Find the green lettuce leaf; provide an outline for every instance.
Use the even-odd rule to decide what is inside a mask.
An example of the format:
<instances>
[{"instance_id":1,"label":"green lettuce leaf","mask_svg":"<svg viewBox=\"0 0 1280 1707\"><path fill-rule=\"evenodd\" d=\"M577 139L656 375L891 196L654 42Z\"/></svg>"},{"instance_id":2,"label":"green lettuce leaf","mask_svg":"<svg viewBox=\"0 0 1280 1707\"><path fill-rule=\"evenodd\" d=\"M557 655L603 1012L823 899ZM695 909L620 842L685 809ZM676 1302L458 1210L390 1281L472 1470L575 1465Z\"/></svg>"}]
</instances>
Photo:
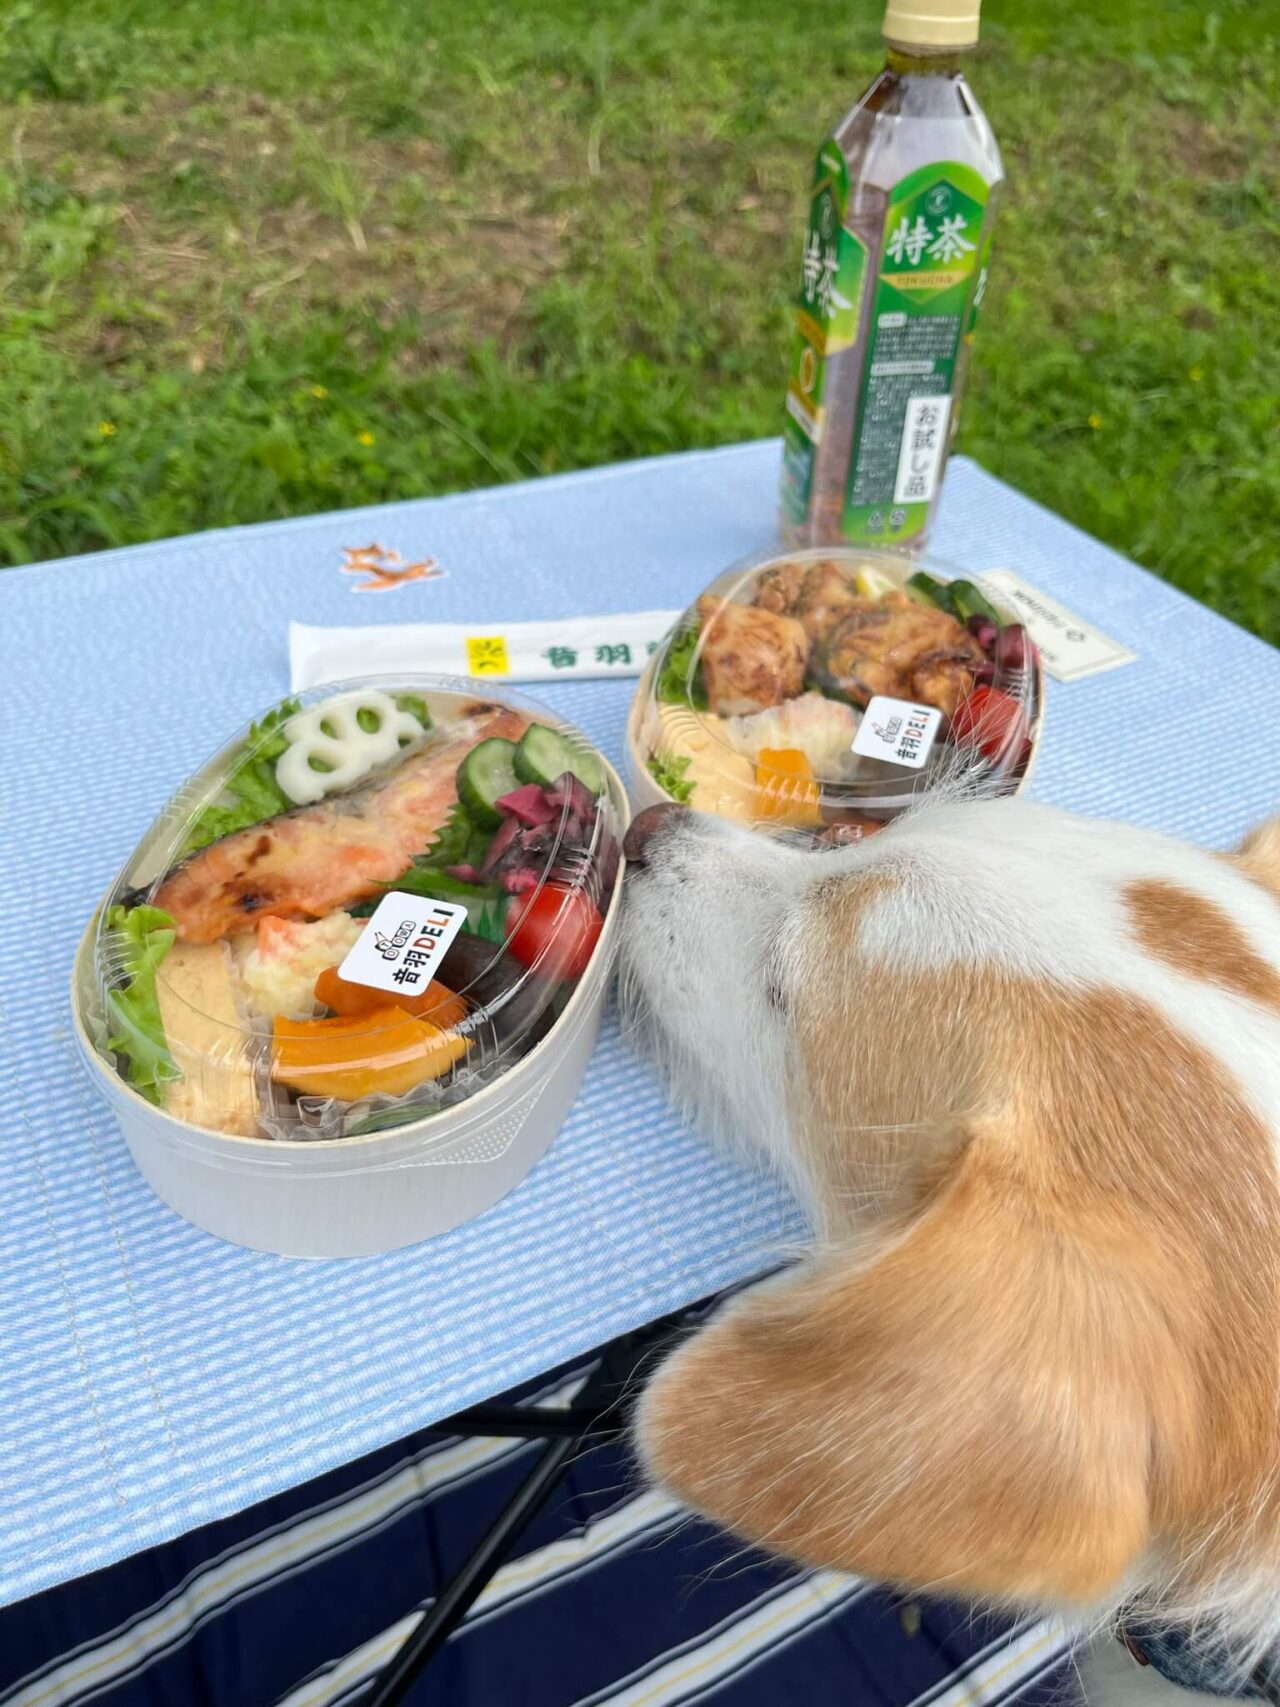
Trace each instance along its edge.
<instances>
[{"instance_id":1,"label":"green lettuce leaf","mask_svg":"<svg viewBox=\"0 0 1280 1707\"><path fill-rule=\"evenodd\" d=\"M494 833L475 825L462 802L457 800L435 838L423 854L415 856L410 867L382 888L436 899L462 902L468 909L468 929L499 944L505 939L506 893L496 884L469 885L443 869L448 866L467 865L480 868ZM347 909L356 918L370 917L381 900L380 895Z\"/></svg>"},{"instance_id":2,"label":"green lettuce leaf","mask_svg":"<svg viewBox=\"0 0 1280 1707\"><path fill-rule=\"evenodd\" d=\"M509 898L499 884L470 884L444 871L416 862L392 887L402 892L466 905L468 914L467 928L473 933L500 945L506 937L505 921Z\"/></svg>"},{"instance_id":3,"label":"green lettuce leaf","mask_svg":"<svg viewBox=\"0 0 1280 1707\"><path fill-rule=\"evenodd\" d=\"M344 1135L349 1138L371 1135L424 1119L443 1111L443 1105L425 1104L421 1102L411 1102L370 1113L362 1119L345 1124Z\"/></svg>"},{"instance_id":4,"label":"green lettuce leaf","mask_svg":"<svg viewBox=\"0 0 1280 1707\"><path fill-rule=\"evenodd\" d=\"M414 865L438 868L458 864L470 864L478 867L482 863L494 832L475 825L460 799L455 803L435 840L422 855L415 856Z\"/></svg>"},{"instance_id":5,"label":"green lettuce leaf","mask_svg":"<svg viewBox=\"0 0 1280 1707\"><path fill-rule=\"evenodd\" d=\"M107 940L113 968L122 981L106 992L106 1006L115 1030L106 1045L121 1058L129 1082L153 1103L161 1103L161 1086L182 1076L167 1047L156 986L157 971L174 942L176 933L171 915L149 904L128 908L116 904L107 914Z\"/></svg>"},{"instance_id":6,"label":"green lettuce leaf","mask_svg":"<svg viewBox=\"0 0 1280 1707\"><path fill-rule=\"evenodd\" d=\"M499 884L470 884L436 867L418 861L385 888L403 893L464 904L468 913L467 930L499 945L506 940L505 922L509 898ZM348 909L352 916L363 919L371 916L382 899L379 895Z\"/></svg>"},{"instance_id":7,"label":"green lettuce leaf","mask_svg":"<svg viewBox=\"0 0 1280 1707\"><path fill-rule=\"evenodd\" d=\"M288 698L251 728L241 761L225 780L224 791L234 796L234 803L214 803L206 806L194 821L183 850L187 855L226 835L294 808L275 779L275 763L288 746L282 726L301 709L297 698Z\"/></svg>"},{"instance_id":8,"label":"green lettuce leaf","mask_svg":"<svg viewBox=\"0 0 1280 1707\"><path fill-rule=\"evenodd\" d=\"M647 767L651 775L657 783L672 799L686 805L691 803L695 785L685 777L691 761L689 756L664 753L656 753L649 759Z\"/></svg>"},{"instance_id":9,"label":"green lettuce leaf","mask_svg":"<svg viewBox=\"0 0 1280 1707\"><path fill-rule=\"evenodd\" d=\"M695 623L675 633L669 645L658 678L656 690L658 700L663 703L687 704L696 710L707 711L708 701L700 663L694 663L699 635L699 625Z\"/></svg>"},{"instance_id":10,"label":"green lettuce leaf","mask_svg":"<svg viewBox=\"0 0 1280 1707\"><path fill-rule=\"evenodd\" d=\"M298 699L290 697L265 716L259 724L252 725L241 762L226 779L223 790L235 797L233 803L215 802L204 808L194 823L182 852L187 855L230 833L261 822L295 807L276 781L275 766L288 745L282 726L301 709ZM416 717L426 731L433 726L427 702L419 695L405 693L394 696L398 707Z\"/></svg>"}]
</instances>

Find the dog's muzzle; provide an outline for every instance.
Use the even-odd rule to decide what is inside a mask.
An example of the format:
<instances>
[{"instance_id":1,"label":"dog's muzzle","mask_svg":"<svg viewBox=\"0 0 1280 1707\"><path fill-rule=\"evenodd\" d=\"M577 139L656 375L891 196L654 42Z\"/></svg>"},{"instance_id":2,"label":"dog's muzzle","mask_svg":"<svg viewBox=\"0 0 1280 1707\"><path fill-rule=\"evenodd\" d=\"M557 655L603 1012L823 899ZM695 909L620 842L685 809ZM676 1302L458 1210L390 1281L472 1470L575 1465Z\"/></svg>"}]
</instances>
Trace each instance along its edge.
<instances>
[{"instance_id":1,"label":"dog's muzzle","mask_svg":"<svg viewBox=\"0 0 1280 1707\"><path fill-rule=\"evenodd\" d=\"M629 864L640 867L646 864L654 843L671 825L673 821L686 813L688 809L674 803L662 803L642 810L631 822L624 839L624 854Z\"/></svg>"}]
</instances>

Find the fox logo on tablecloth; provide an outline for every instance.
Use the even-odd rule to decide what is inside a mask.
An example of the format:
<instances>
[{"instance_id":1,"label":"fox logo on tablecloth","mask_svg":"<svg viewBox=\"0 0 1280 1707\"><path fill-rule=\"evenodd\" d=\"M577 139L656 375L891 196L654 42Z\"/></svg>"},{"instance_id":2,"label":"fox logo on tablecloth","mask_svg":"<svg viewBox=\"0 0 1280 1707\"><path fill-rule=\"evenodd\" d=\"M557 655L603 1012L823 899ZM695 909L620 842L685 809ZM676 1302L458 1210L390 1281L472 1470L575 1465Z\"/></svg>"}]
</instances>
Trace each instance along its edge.
<instances>
[{"instance_id":1,"label":"fox logo on tablecloth","mask_svg":"<svg viewBox=\"0 0 1280 1707\"><path fill-rule=\"evenodd\" d=\"M402 587L412 582L441 578L447 571L432 557L407 563L398 551L373 543L366 546L342 549L339 571L366 578L356 581L350 589L354 592L383 592Z\"/></svg>"}]
</instances>

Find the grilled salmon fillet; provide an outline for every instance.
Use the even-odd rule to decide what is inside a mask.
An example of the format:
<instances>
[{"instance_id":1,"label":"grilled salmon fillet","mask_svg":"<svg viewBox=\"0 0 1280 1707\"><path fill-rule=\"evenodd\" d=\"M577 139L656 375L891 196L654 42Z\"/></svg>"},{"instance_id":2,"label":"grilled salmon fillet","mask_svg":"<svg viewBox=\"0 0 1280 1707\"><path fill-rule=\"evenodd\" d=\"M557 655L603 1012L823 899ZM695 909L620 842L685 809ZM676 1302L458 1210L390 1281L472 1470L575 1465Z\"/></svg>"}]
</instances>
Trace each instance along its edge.
<instances>
[{"instance_id":1,"label":"grilled salmon fillet","mask_svg":"<svg viewBox=\"0 0 1280 1707\"><path fill-rule=\"evenodd\" d=\"M520 738L530 721L515 711L478 703L468 706L460 722L366 784L310 806L294 809L213 842L173 868L159 885L152 902L173 915L179 940L206 944L253 930L261 914L311 921L371 896L407 869L414 855L424 851L457 800L456 771L467 752L488 737Z\"/></svg>"}]
</instances>

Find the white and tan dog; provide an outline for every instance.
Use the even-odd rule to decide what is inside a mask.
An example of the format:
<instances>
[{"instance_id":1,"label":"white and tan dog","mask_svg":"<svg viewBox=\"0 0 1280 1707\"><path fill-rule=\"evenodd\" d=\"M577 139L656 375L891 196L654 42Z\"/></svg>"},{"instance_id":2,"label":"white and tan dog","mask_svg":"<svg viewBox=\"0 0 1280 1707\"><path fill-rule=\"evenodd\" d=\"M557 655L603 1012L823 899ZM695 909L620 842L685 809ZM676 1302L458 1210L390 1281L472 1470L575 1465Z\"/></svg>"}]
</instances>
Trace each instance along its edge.
<instances>
[{"instance_id":1,"label":"white and tan dog","mask_svg":"<svg viewBox=\"0 0 1280 1707\"><path fill-rule=\"evenodd\" d=\"M662 1366L639 1407L638 1444L651 1473L700 1511L783 1554L890 1582L1097 1619L1136 1599L1172 1619L1214 1621L1249 1664L1280 1638L1280 819L1253 834L1235 856L1215 855L1152 833L1016 801L948 802L919 808L868 842L823 855L798 851L679 808L642 813L630 832L624 987L681 1104L711 1129L748 1146L784 1173L810 1209L816 1245L805 1263L733 1304Z\"/></svg>"}]
</instances>

